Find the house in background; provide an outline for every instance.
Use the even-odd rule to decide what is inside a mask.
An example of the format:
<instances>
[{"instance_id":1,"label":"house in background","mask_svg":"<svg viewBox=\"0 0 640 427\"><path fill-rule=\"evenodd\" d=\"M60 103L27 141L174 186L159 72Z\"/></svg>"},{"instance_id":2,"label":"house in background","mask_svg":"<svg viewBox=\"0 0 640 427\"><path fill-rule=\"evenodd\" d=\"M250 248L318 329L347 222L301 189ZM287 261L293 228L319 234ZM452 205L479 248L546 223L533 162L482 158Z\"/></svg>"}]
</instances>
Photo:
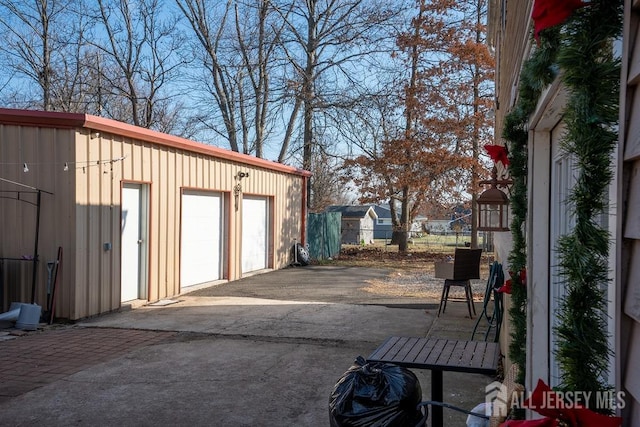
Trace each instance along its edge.
<instances>
[{"instance_id":1,"label":"house in background","mask_svg":"<svg viewBox=\"0 0 640 427\"><path fill-rule=\"evenodd\" d=\"M420 237L426 233L427 228L428 218L422 215L417 215L413 220L411 224L410 231L410 237Z\"/></svg>"},{"instance_id":2,"label":"house in background","mask_svg":"<svg viewBox=\"0 0 640 427\"><path fill-rule=\"evenodd\" d=\"M373 242L374 238L374 224L377 219L377 215L373 207L369 205L360 206L348 205L336 205L327 207L326 212L339 212L341 215L341 236L343 244L368 244Z\"/></svg>"},{"instance_id":3,"label":"house in background","mask_svg":"<svg viewBox=\"0 0 640 427\"><path fill-rule=\"evenodd\" d=\"M0 200L0 296L3 312L13 302L34 302L46 307L47 262L54 260L59 248L64 248L55 301L55 316L73 320L112 311L131 301L153 301L174 296L221 281L234 280L262 270L283 268L289 264L293 242L306 243L306 182L311 173L291 167L91 115L0 109L0 190L3 196ZM40 190L41 205L40 224L36 227L36 190ZM34 283L30 258L37 256ZM39 246L34 254L34 236L39 235Z\"/></svg>"},{"instance_id":4,"label":"house in background","mask_svg":"<svg viewBox=\"0 0 640 427\"><path fill-rule=\"evenodd\" d=\"M391 239L392 235L392 221L391 214L390 210L388 206L378 205L374 205L373 207L377 217L374 224L374 239Z\"/></svg>"},{"instance_id":5,"label":"house in background","mask_svg":"<svg viewBox=\"0 0 640 427\"><path fill-rule=\"evenodd\" d=\"M612 159L614 176L609 189L609 211L603 218L612 238L609 254L610 286L606 289L608 305L607 330L611 355L607 382L624 395L624 405L616 407L625 427L640 425L640 372L634 365L640 358L640 199L640 101L637 85L640 81L640 32L640 11L637 1L625 0L623 38L613 45L622 59L621 94L618 147ZM572 229L573 220L566 203L567 196L575 182L575 159L562 150L562 140L566 130L563 112L567 102L567 90L557 77L542 93L528 123L528 192L529 210L526 223L527 249L527 353L525 387L531 392L540 378L552 387L559 384L561 367L555 352L557 344L558 307L567 291L559 274L557 240ZM518 83L524 62L537 47L531 37L533 23L531 18L534 2L530 0L490 0L489 5L489 39L496 51L496 135L501 135L505 117L513 108L518 96ZM508 256L512 243L510 233L495 232L496 259L508 267ZM502 329L501 346L504 354L508 354L511 324Z\"/></svg>"},{"instance_id":6,"label":"house in background","mask_svg":"<svg viewBox=\"0 0 640 427\"><path fill-rule=\"evenodd\" d=\"M374 239L392 239L393 226L390 209L389 209L388 205L372 205L378 217L374 224ZM410 235L409 237L422 235L426 230L424 225L427 221L427 218L419 214L413 221L410 228Z\"/></svg>"},{"instance_id":7,"label":"house in background","mask_svg":"<svg viewBox=\"0 0 640 427\"><path fill-rule=\"evenodd\" d=\"M451 224L451 219L434 219L426 221L425 226L425 231L430 234L439 235L444 235L452 233Z\"/></svg>"}]
</instances>

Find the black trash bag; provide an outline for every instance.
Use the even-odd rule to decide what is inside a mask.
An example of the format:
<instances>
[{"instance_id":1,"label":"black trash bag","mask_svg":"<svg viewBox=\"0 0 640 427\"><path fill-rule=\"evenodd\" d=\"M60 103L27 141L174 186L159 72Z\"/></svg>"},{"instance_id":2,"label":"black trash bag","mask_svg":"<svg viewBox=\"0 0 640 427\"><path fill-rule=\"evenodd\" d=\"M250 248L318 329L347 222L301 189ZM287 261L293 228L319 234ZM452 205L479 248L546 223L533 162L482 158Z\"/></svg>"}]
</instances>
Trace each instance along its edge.
<instances>
[{"instance_id":1,"label":"black trash bag","mask_svg":"<svg viewBox=\"0 0 640 427\"><path fill-rule=\"evenodd\" d=\"M420 421L423 413L416 406L422 401L422 392L420 384L414 373L407 369L393 364L372 362L367 364L363 357L359 356L352 367L347 370L336 384L330 397L329 403L330 423L331 427L354 427L363 426L371 427L416 426Z\"/></svg>"}]
</instances>

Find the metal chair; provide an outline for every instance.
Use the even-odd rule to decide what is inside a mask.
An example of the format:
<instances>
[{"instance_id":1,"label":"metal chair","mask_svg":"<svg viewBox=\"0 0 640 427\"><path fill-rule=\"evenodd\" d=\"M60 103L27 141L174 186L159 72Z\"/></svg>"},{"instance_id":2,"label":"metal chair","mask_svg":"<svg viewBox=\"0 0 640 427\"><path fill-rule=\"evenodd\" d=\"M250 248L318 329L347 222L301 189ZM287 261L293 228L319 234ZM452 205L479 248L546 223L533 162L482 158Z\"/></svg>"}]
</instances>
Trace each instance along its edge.
<instances>
[{"instance_id":1,"label":"metal chair","mask_svg":"<svg viewBox=\"0 0 640 427\"><path fill-rule=\"evenodd\" d=\"M436 277L445 279L440 303L438 312L438 316L445 312L451 286L463 286L465 294L465 299L457 299L451 298L452 301L466 301L470 318L476 314L470 280L480 278L480 262L482 249L468 249L456 248L453 263L447 263L450 265L440 266L436 265Z\"/></svg>"},{"instance_id":2,"label":"metal chair","mask_svg":"<svg viewBox=\"0 0 640 427\"><path fill-rule=\"evenodd\" d=\"M503 300L503 294L497 291L504 283L504 275L502 265L496 261L490 267L489 278L487 282L483 304L483 309L475 324L472 334L471 340L475 339L476 333L480 333L479 326L483 318L486 320L486 330L484 334L484 340L487 341L493 328L495 333L493 342L499 341L504 309Z\"/></svg>"}]
</instances>

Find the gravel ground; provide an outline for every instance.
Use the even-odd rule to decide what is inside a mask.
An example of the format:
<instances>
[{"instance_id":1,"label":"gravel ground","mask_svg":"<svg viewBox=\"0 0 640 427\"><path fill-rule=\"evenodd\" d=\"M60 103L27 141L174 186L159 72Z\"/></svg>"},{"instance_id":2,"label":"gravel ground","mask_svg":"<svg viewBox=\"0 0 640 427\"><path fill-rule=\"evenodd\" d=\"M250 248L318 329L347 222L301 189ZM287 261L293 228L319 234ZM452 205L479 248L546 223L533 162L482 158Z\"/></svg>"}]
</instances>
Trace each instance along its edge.
<instances>
[{"instance_id":1,"label":"gravel ground","mask_svg":"<svg viewBox=\"0 0 640 427\"><path fill-rule=\"evenodd\" d=\"M453 250L446 252L415 251L404 253L395 252L391 250L372 247L350 247L342 250L339 256L334 260L335 264L389 269L393 272L385 279L371 279L367 281L369 285L361 290L372 294L384 296L397 297L418 298L436 303L440 301L444 279L436 278L434 268L435 263L445 261L451 262L453 258ZM490 264L493 260L492 254L483 254L480 270L481 280L471 280L474 300L479 302L483 301ZM450 297L457 298L464 298L464 291L462 287L452 287L450 293Z\"/></svg>"},{"instance_id":2,"label":"gravel ground","mask_svg":"<svg viewBox=\"0 0 640 427\"><path fill-rule=\"evenodd\" d=\"M369 285L362 290L379 295L411 297L421 298L437 302L440 300L443 286L443 279L435 278L433 273L424 273L410 272L406 273L394 272L387 278L383 280L374 279L369 281ZM475 301L483 301L486 284L485 280L472 280L472 289ZM464 292L461 287L459 288L452 288L449 295L454 298L464 298Z\"/></svg>"}]
</instances>

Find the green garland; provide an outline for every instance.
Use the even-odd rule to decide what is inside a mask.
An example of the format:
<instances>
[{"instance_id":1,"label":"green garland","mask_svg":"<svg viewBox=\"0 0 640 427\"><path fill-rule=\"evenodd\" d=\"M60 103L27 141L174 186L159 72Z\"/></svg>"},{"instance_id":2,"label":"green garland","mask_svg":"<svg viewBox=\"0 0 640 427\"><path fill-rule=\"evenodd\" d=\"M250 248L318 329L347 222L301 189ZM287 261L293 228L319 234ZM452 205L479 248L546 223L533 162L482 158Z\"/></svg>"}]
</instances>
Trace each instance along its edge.
<instances>
[{"instance_id":1,"label":"green garland","mask_svg":"<svg viewBox=\"0 0 640 427\"><path fill-rule=\"evenodd\" d=\"M608 187L613 176L612 155L618 140L616 128L619 104L620 63L613 55L612 41L622 32L623 0L598 0L575 12L564 28L558 63L563 72L562 80L570 93L564 119L568 130L562 142L562 149L572 155L577 163L577 181L569 197L569 206L573 211L576 224L570 234L562 236L557 243L560 256L561 277L568 292L561 304L559 315L557 355L562 374L561 388L567 390L592 391L595 399L596 392L611 388L604 381L608 370L610 350L608 345L606 288L609 284L608 271L609 232L601 226L607 207Z\"/></svg>"},{"instance_id":2,"label":"green garland","mask_svg":"<svg viewBox=\"0 0 640 427\"><path fill-rule=\"evenodd\" d=\"M509 310L512 331L509 355L511 361L519 366L518 382L523 384L526 372L526 322L527 292L526 285L523 281L524 276L517 273L526 270L527 256L524 226L527 214L527 205L528 121L544 88L554 80L556 76L554 65L558 47L558 30L552 29L546 32L546 37L530 58L524 63L520 78L518 102L514 109L505 118L503 136L509 145L510 175L513 181L510 196L512 215L511 229L513 240L513 246L508 259L512 283L511 306Z\"/></svg>"},{"instance_id":3,"label":"green garland","mask_svg":"<svg viewBox=\"0 0 640 427\"><path fill-rule=\"evenodd\" d=\"M523 65L517 105L505 118L503 136L509 145L510 173L514 183L511 193L513 246L509 259L512 276L512 306L509 312L513 328L509 356L520 368L519 382L524 383L526 362L526 321L527 289L518 272L526 268L526 243L523 227L527 214L527 167L528 121L536 106L543 89L556 78L558 68L562 70L562 79L570 94L564 118L568 131L562 143L564 150L575 156L578 166L578 181L570 197L570 203L574 210L576 225L572 233L559 239L560 265L568 293L561 306L560 324L556 330L559 337L558 359L563 372L562 386L565 390L600 391L608 387L600 382L607 371L609 351L606 323L606 299L602 288L608 284L608 256L609 234L599 225L606 208L606 191L612 177L611 158L618 136L613 129L618 117L619 63L612 55L612 40L619 35L622 25L622 0L597 0L578 10L563 29L556 27L543 31L541 44Z\"/></svg>"}]
</instances>

